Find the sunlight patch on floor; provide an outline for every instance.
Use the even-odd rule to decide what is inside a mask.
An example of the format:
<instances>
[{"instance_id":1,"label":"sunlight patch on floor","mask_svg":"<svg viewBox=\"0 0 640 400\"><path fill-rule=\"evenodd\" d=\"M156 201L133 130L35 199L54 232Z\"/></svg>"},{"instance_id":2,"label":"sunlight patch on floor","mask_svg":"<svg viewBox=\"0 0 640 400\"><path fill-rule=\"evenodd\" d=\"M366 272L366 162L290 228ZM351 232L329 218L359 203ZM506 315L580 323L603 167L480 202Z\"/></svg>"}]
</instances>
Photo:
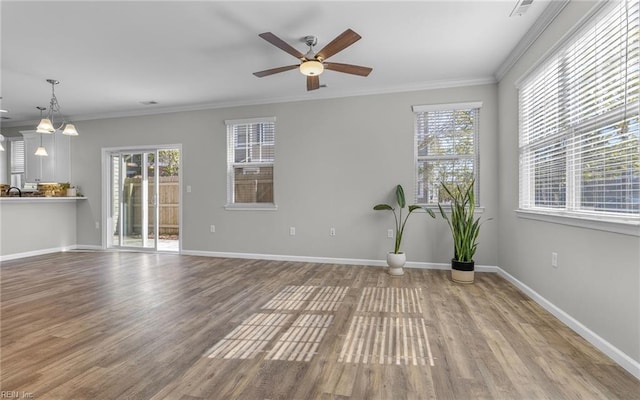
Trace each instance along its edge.
<instances>
[{"instance_id":1,"label":"sunlight patch on floor","mask_svg":"<svg viewBox=\"0 0 640 400\"><path fill-rule=\"evenodd\" d=\"M252 359L261 352L264 348L288 323L293 317L293 315L283 314L277 314L261 313L259 314L254 314L235 329L213 347L209 352L208 358L243 359Z\"/></svg>"},{"instance_id":2,"label":"sunlight patch on floor","mask_svg":"<svg viewBox=\"0 0 640 400\"><path fill-rule=\"evenodd\" d=\"M272 350L267 354L266 359L275 360L302 361L310 361L315 353L329 326L333 320L333 315L318 315L304 314L299 316L289 329L281 336L275 344Z\"/></svg>"},{"instance_id":3,"label":"sunlight patch on floor","mask_svg":"<svg viewBox=\"0 0 640 400\"><path fill-rule=\"evenodd\" d=\"M387 317L355 316L346 336L338 361L346 363L368 363L406 365L429 365L434 366L433 358L429 344L424 318Z\"/></svg>"}]
</instances>

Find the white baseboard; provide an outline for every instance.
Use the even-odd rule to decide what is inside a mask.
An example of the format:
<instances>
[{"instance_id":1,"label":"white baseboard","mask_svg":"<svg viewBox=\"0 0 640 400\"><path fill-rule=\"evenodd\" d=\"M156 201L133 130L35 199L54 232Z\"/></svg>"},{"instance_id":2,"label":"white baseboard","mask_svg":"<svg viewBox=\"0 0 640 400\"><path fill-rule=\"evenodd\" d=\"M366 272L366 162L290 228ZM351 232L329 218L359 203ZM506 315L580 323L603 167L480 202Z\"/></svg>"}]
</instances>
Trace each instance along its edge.
<instances>
[{"instance_id":1,"label":"white baseboard","mask_svg":"<svg viewBox=\"0 0 640 400\"><path fill-rule=\"evenodd\" d=\"M299 262L329 264L359 265L370 266L386 266L386 261L382 260L355 259L345 258L314 257L304 256L281 255L267 254L244 253L224 252L218 252L191 250L182 249L181 254L187 255L211 257L226 258L260 259L266 260Z\"/></svg>"},{"instance_id":2,"label":"white baseboard","mask_svg":"<svg viewBox=\"0 0 640 400\"><path fill-rule=\"evenodd\" d=\"M638 379L640 379L640 363L629 356L585 326L580 322L552 303L543 297L538 293L499 267L497 269L498 274L514 285L537 303L586 340Z\"/></svg>"},{"instance_id":3,"label":"white baseboard","mask_svg":"<svg viewBox=\"0 0 640 400\"><path fill-rule=\"evenodd\" d=\"M101 247L103 246L95 245L76 245L74 248L74 250L78 250L97 251L101 251L105 250Z\"/></svg>"},{"instance_id":4,"label":"white baseboard","mask_svg":"<svg viewBox=\"0 0 640 400\"><path fill-rule=\"evenodd\" d=\"M0 262L29 257L61 252L72 250L77 246L73 245L72 246L56 247L58 248L40 249L26 252L9 254L0 256Z\"/></svg>"},{"instance_id":5,"label":"white baseboard","mask_svg":"<svg viewBox=\"0 0 640 400\"><path fill-rule=\"evenodd\" d=\"M327 264L352 265L375 266L387 266L386 260L361 259L343 258L319 257L266 254L244 253L222 252L217 252L190 250L182 250L181 254L199 256L227 258L262 259L267 260L282 261L301 262ZM429 269L450 270L450 263L437 263L415 262L410 261L405 264L405 268ZM479 272L497 272L499 268L495 266L484 266L478 265L474 268Z\"/></svg>"}]
</instances>

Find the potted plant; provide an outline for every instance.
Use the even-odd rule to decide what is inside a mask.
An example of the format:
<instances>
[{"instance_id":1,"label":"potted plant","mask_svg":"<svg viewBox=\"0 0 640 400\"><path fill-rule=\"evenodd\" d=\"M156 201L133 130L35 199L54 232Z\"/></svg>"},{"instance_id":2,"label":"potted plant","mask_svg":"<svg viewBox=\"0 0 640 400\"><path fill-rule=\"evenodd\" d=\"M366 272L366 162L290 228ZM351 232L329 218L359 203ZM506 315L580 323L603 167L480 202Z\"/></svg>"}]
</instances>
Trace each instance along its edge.
<instances>
[{"instance_id":1,"label":"potted plant","mask_svg":"<svg viewBox=\"0 0 640 400\"><path fill-rule=\"evenodd\" d=\"M404 191L402 185L397 185L395 193L398 209L398 213L395 208L388 204L378 204L373 207L374 210L388 210L392 211L395 219L395 242L394 251L387 254L387 263L389 267L389 274L396 276L400 276L404 274L403 266L406 262L406 257L405 253L401 251L401 245L405 226L409 216L415 211L423 208L418 205L409 205L407 214L403 217L403 211L406 207L406 203ZM431 209L423 209L434 219L435 215Z\"/></svg>"},{"instance_id":2,"label":"potted plant","mask_svg":"<svg viewBox=\"0 0 640 400\"><path fill-rule=\"evenodd\" d=\"M472 283L474 279L475 264L473 258L477 248L477 241L481 224L479 218L474 218L475 205L474 184L474 179L470 184L465 188L457 184L455 190L451 190L441 181L442 187L450 200L450 218L445 212L442 206L438 204L439 209L442 216L447 222L450 228L452 234L454 245L454 256L452 260L452 265L451 276L453 281L461 283Z\"/></svg>"},{"instance_id":3,"label":"potted plant","mask_svg":"<svg viewBox=\"0 0 640 400\"><path fill-rule=\"evenodd\" d=\"M72 197L76 197L77 193L75 187L73 186L68 182L64 183L59 184L61 188L62 196Z\"/></svg>"}]
</instances>

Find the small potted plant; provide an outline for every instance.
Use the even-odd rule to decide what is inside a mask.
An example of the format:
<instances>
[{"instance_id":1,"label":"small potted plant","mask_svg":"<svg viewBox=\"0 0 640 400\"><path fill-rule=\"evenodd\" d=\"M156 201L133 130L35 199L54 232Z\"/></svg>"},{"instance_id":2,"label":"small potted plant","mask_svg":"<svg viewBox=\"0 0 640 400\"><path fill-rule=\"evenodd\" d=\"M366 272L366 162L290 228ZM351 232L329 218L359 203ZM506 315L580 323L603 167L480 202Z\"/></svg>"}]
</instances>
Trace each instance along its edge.
<instances>
[{"instance_id":1,"label":"small potted plant","mask_svg":"<svg viewBox=\"0 0 640 400\"><path fill-rule=\"evenodd\" d=\"M389 267L389 274L395 276L400 276L404 274L403 266L406 262L406 257L405 253L401 251L401 245L405 226L409 216L415 211L423 208L418 205L409 205L407 214L403 217L403 211L406 206L404 191L402 185L397 185L395 193L398 209L398 213L395 208L388 204L378 204L373 207L374 210L388 210L392 211L395 219L395 242L394 251L387 254L387 263ZM434 219L435 215L431 209L423 209Z\"/></svg>"},{"instance_id":2,"label":"small potted plant","mask_svg":"<svg viewBox=\"0 0 640 400\"><path fill-rule=\"evenodd\" d=\"M61 190L62 192L62 196L72 197L76 197L77 193L75 187L73 186L68 182L64 183L60 183Z\"/></svg>"},{"instance_id":3,"label":"small potted plant","mask_svg":"<svg viewBox=\"0 0 640 400\"><path fill-rule=\"evenodd\" d=\"M473 258L477 248L477 241L481 225L480 218L474 218L475 205L474 184L473 180L466 188L456 184L456 189L450 190L442 181L441 184L450 202L450 218L445 212L442 206L438 204L439 209L442 216L447 222L450 228L452 234L454 245L454 256L452 260L452 265L451 276L453 281L461 283L473 283L474 279L475 264Z\"/></svg>"}]
</instances>

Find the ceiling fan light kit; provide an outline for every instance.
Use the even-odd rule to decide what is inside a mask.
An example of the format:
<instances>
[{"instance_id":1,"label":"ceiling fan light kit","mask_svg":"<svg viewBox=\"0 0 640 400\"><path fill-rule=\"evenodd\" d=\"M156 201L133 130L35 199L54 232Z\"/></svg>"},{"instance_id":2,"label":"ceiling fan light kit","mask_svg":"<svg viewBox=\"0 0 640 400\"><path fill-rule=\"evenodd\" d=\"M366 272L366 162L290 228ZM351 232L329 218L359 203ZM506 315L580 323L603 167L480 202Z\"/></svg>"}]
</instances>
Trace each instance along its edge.
<instances>
[{"instance_id":1,"label":"ceiling fan light kit","mask_svg":"<svg viewBox=\"0 0 640 400\"><path fill-rule=\"evenodd\" d=\"M257 35L268 42L302 61L299 65L292 65L274 68L252 73L258 77L263 77L298 68L301 73L307 77L307 91L319 89L321 86L319 82L319 75L323 73L325 69L345 73L367 77L373 68L349 64L335 63L326 63L325 60L348 47L357 41L362 37L351 29L347 29L318 52L314 53L313 48L317 42L316 36L305 36L303 40L309 48L307 53L303 54L275 35L271 32L267 32Z\"/></svg>"},{"instance_id":2,"label":"ceiling fan light kit","mask_svg":"<svg viewBox=\"0 0 640 400\"><path fill-rule=\"evenodd\" d=\"M301 64L299 68L300 72L304 75L307 76L320 75L324 70L324 65L318 61L312 60L310 61L306 61Z\"/></svg>"}]
</instances>

